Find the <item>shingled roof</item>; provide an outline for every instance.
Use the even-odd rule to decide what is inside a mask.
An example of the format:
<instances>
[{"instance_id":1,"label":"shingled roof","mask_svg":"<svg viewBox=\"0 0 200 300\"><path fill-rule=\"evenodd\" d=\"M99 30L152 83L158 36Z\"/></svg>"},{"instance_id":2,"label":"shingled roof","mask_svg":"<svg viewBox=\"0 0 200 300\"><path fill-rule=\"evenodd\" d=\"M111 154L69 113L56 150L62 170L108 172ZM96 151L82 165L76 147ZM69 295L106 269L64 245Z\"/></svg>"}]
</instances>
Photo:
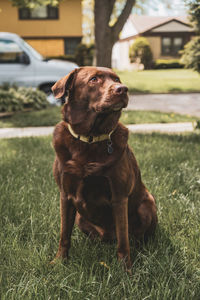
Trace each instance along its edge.
<instances>
[{"instance_id":1,"label":"shingled roof","mask_svg":"<svg viewBox=\"0 0 200 300\"><path fill-rule=\"evenodd\" d=\"M129 20L131 21L137 32L137 34L140 34L150 30L156 27L160 26L173 20L173 21L177 21L189 26L190 26L190 24L187 16L178 16L174 17L170 16L165 17L155 16L146 16L130 15Z\"/></svg>"}]
</instances>

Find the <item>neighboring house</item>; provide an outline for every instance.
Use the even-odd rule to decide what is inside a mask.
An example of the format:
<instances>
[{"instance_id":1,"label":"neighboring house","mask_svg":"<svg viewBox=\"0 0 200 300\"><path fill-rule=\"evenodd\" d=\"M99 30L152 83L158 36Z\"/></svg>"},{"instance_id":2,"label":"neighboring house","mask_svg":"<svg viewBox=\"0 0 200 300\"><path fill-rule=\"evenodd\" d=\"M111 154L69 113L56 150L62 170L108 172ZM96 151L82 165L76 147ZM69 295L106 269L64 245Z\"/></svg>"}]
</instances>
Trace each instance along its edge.
<instances>
[{"instance_id":1,"label":"neighboring house","mask_svg":"<svg viewBox=\"0 0 200 300\"><path fill-rule=\"evenodd\" d=\"M112 63L112 67L123 70L124 69L133 69L135 64L131 64L129 58L129 47L134 41L137 37L145 37L149 41L150 45L153 55L153 60L160 59L171 59L179 57L179 50L183 49L184 45L195 35L194 29L190 26L187 17L160 17L144 16L130 15L121 33L120 40L115 44L113 48Z\"/></svg>"},{"instance_id":2,"label":"neighboring house","mask_svg":"<svg viewBox=\"0 0 200 300\"><path fill-rule=\"evenodd\" d=\"M67 54L73 54L77 45L81 42L82 36L82 21L81 0L69 0L61 1L58 7L46 6L42 6L32 10L25 8L19 8L12 6L11 1L5 0L0 0L0 31L16 33L23 38L40 53L45 56L55 56Z\"/></svg>"}]
</instances>

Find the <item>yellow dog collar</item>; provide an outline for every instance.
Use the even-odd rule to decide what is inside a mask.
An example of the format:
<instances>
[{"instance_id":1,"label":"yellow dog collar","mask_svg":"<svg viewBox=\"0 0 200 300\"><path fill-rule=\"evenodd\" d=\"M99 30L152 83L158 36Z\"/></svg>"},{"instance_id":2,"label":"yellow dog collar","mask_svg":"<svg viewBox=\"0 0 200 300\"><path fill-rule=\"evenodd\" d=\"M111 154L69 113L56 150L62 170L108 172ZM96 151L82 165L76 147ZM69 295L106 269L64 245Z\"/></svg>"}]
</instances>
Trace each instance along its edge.
<instances>
[{"instance_id":1,"label":"yellow dog collar","mask_svg":"<svg viewBox=\"0 0 200 300\"><path fill-rule=\"evenodd\" d=\"M68 124L68 128L72 136L73 136L77 139L89 144L91 143L100 142L106 140L110 140L111 138L111 136L114 130L113 130L108 134L104 134L97 136L89 136L79 135L75 133L70 124Z\"/></svg>"}]
</instances>

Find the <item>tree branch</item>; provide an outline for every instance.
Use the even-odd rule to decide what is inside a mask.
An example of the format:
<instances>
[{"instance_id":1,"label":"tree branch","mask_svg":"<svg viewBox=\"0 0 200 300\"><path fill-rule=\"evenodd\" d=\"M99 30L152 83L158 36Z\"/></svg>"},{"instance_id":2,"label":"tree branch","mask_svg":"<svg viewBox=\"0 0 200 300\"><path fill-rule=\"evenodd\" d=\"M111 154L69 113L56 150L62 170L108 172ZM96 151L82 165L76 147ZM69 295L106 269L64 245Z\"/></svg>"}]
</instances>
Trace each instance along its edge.
<instances>
[{"instance_id":1,"label":"tree branch","mask_svg":"<svg viewBox=\"0 0 200 300\"><path fill-rule=\"evenodd\" d=\"M110 17L111 17L111 16L115 2L115 0L108 0L109 4L109 8L108 13ZM109 20L110 20L110 19L109 18Z\"/></svg>"},{"instance_id":2,"label":"tree branch","mask_svg":"<svg viewBox=\"0 0 200 300\"><path fill-rule=\"evenodd\" d=\"M121 31L127 19L131 12L132 8L136 1L137 0L127 0L123 10L122 11L115 24L111 27L113 34L113 35L115 42L118 38L119 34Z\"/></svg>"}]
</instances>

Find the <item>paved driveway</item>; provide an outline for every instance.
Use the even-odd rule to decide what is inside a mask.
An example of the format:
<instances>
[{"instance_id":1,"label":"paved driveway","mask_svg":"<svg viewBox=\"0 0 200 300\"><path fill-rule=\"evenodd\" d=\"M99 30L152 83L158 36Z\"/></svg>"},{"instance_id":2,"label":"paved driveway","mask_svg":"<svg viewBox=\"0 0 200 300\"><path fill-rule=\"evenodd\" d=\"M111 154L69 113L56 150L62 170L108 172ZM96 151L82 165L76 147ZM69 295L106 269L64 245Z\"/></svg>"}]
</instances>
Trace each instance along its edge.
<instances>
[{"instance_id":1,"label":"paved driveway","mask_svg":"<svg viewBox=\"0 0 200 300\"><path fill-rule=\"evenodd\" d=\"M200 93L195 93L191 94L156 94L134 95L130 95L128 109L135 110L149 110L153 111L172 112L182 114L187 114L195 116L200 117Z\"/></svg>"}]
</instances>

